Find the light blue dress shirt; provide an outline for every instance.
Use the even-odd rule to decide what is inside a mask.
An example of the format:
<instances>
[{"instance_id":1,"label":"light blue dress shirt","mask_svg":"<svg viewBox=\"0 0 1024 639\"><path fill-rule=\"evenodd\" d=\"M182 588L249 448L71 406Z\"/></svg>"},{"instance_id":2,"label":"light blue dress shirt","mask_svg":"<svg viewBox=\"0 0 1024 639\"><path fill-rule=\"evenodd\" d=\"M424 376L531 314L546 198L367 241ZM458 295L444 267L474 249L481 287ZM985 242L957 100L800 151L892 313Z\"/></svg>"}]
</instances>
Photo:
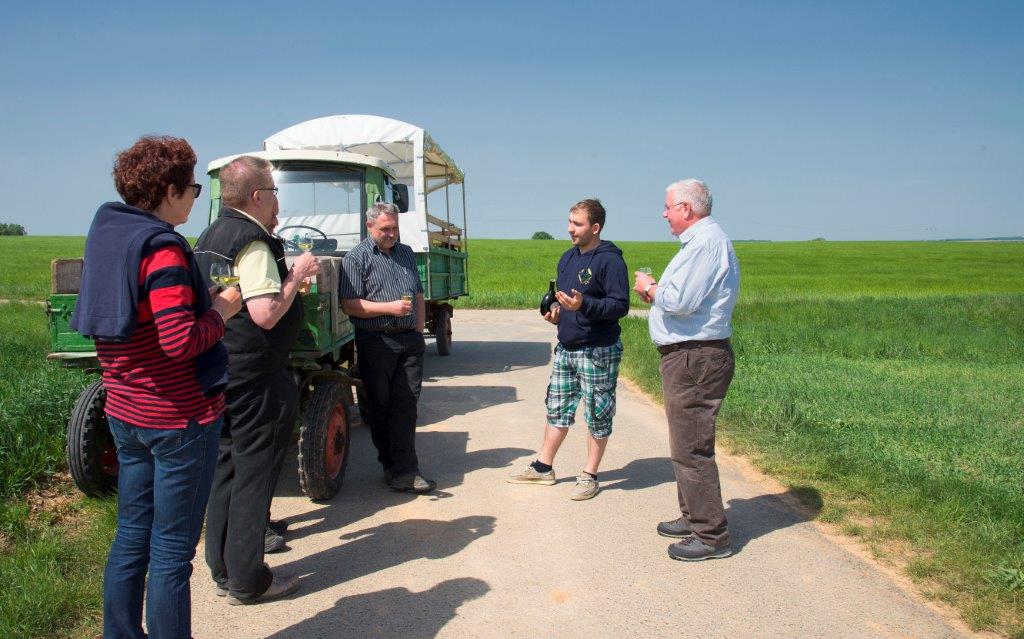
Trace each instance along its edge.
<instances>
[{"instance_id":1,"label":"light blue dress shirt","mask_svg":"<svg viewBox=\"0 0 1024 639\"><path fill-rule=\"evenodd\" d=\"M730 240L717 222L708 215L680 234L681 248L668 265L659 282L648 318L651 339L657 345L667 345L685 341L726 339L731 336L731 317L739 294L739 265Z\"/></svg>"}]
</instances>

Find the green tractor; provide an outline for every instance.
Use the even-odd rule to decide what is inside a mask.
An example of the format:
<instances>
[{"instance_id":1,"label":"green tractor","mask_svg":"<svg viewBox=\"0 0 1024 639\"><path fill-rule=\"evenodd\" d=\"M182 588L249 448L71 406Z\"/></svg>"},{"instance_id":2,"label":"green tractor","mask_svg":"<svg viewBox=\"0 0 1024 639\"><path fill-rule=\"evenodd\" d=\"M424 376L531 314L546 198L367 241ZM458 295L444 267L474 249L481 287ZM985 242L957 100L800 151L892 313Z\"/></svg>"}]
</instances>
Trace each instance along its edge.
<instances>
[{"instance_id":1,"label":"green tractor","mask_svg":"<svg viewBox=\"0 0 1024 639\"><path fill-rule=\"evenodd\" d=\"M285 241L287 260L311 246L323 270L303 297L304 325L290 354L290 365L301 391L298 466L301 487L312 500L330 499L341 487L347 463L354 388L357 399L361 395L353 326L342 310L338 295L343 255L366 237L365 212L377 201L393 202L399 208L401 241L414 249L427 307L426 330L435 339L438 355L449 356L452 346L452 300L468 294L464 175L450 157L422 129L400 121L373 116L341 115L303 122L267 138L262 151L248 153L271 161L280 204L278 235ZM70 474L81 491L94 496L116 491L118 469L117 454L104 412L105 392L98 378L79 395L68 423L67 450ZM52 291L46 307L51 336L51 361L99 372L94 344L69 328L82 272L82 259L57 259L52 264ZM209 221L216 220L220 210L219 170L237 155L212 161L208 166L211 198ZM456 185L461 196L461 227L452 222L452 191ZM443 189L444 217L428 214L428 199L438 208ZM357 403L364 422L368 418L363 401Z\"/></svg>"}]
</instances>

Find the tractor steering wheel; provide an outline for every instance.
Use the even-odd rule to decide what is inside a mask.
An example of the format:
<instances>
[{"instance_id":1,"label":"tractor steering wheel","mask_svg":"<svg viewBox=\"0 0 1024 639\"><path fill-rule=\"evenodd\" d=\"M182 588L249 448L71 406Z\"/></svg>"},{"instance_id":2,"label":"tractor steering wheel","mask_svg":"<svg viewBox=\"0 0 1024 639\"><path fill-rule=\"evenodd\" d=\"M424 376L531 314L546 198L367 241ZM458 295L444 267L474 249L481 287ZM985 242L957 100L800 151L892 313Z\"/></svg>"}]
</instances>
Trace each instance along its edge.
<instances>
[{"instance_id":1,"label":"tractor steering wheel","mask_svg":"<svg viewBox=\"0 0 1024 639\"><path fill-rule=\"evenodd\" d=\"M304 225L290 225L276 229L277 236L282 240L286 252L293 253L301 253L305 250L299 247L296 241L285 236L284 231L294 229L302 229L314 232L319 235L325 241L329 238L323 231L315 227Z\"/></svg>"}]
</instances>

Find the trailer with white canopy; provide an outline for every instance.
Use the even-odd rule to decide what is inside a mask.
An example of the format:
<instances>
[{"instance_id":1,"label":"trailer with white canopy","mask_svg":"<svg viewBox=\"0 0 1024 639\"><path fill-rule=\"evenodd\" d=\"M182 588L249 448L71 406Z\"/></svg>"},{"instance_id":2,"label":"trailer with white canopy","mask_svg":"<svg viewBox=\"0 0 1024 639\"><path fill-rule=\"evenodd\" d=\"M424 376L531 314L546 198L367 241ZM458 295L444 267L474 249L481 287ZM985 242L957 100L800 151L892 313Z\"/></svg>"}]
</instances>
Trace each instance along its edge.
<instances>
[{"instance_id":1,"label":"trailer with white canopy","mask_svg":"<svg viewBox=\"0 0 1024 639\"><path fill-rule=\"evenodd\" d=\"M451 346L452 300L468 294L465 175L455 162L424 129L402 121L371 115L336 115L306 121L287 128L264 139L263 151L250 153L272 162L280 205L278 233L289 247L310 233L315 255L341 256L366 237L365 211L377 201L393 202L399 209L400 240L415 251L427 307L426 328L435 337L439 354L448 356ZM211 223L219 213L219 186L215 173L236 155L214 161L208 166L212 184Z\"/></svg>"}]
</instances>

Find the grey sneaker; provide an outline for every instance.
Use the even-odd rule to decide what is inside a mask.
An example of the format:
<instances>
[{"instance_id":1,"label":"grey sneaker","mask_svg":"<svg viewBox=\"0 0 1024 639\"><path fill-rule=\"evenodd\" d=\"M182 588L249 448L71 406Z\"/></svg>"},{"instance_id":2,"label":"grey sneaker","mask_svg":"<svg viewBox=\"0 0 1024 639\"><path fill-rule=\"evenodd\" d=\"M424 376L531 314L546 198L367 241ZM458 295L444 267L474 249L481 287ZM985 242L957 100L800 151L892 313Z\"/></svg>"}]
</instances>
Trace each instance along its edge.
<instances>
[{"instance_id":1,"label":"grey sneaker","mask_svg":"<svg viewBox=\"0 0 1024 639\"><path fill-rule=\"evenodd\" d=\"M599 482L595 479L585 474L577 477L576 482L571 494L571 499L577 501L587 500L593 498L600 490Z\"/></svg>"},{"instance_id":2,"label":"grey sneaker","mask_svg":"<svg viewBox=\"0 0 1024 639\"><path fill-rule=\"evenodd\" d=\"M673 559L684 561L699 561L709 559L724 558L729 556L733 553L729 545L722 548L715 548L705 543L692 534L681 541L669 545L668 550L669 556Z\"/></svg>"},{"instance_id":3,"label":"grey sneaker","mask_svg":"<svg viewBox=\"0 0 1024 639\"><path fill-rule=\"evenodd\" d=\"M513 484L524 484L553 485L557 482L553 469L543 473L536 471L531 465L527 465L523 470L509 476L506 481Z\"/></svg>"},{"instance_id":4,"label":"grey sneaker","mask_svg":"<svg viewBox=\"0 0 1024 639\"><path fill-rule=\"evenodd\" d=\"M271 527L267 526L265 530L265 536L264 545L265 553L269 554L274 553L283 552L287 549L285 541L283 537L272 529Z\"/></svg>"},{"instance_id":5,"label":"grey sneaker","mask_svg":"<svg viewBox=\"0 0 1024 639\"><path fill-rule=\"evenodd\" d=\"M676 520L661 522L657 525L657 533L663 537L676 538L684 538L690 535L692 531L687 521L681 517Z\"/></svg>"},{"instance_id":6,"label":"grey sneaker","mask_svg":"<svg viewBox=\"0 0 1024 639\"><path fill-rule=\"evenodd\" d=\"M219 584L215 582L215 595L219 597L224 597L228 596L229 592L228 588Z\"/></svg>"},{"instance_id":7,"label":"grey sneaker","mask_svg":"<svg viewBox=\"0 0 1024 639\"><path fill-rule=\"evenodd\" d=\"M270 519L268 522L268 527L272 530L279 535L284 536L287 531L289 527L289 523L284 519L276 520Z\"/></svg>"},{"instance_id":8,"label":"grey sneaker","mask_svg":"<svg viewBox=\"0 0 1024 639\"><path fill-rule=\"evenodd\" d=\"M411 492L417 494L424 494L432 492L436 487L436 482L432 480L428 480L424 478L418 473L410 473L400 476L394 477L388 481L388 485L392 490L402 492Z\"/></svg>"},{"instance_id":9,"label":"grey sneaker","mask_svg":"<svg viewBox=\"0 0 1024 639\"><path fill-rule=\"evenodd\" d=\"M281 599L295 592L299 586L299 582L296 577L274 576L270 587L261 595L255 599L251 600L243 600L229 594L226 597L229 604L234 605L253 605Z\"/></svg>"}]
</instances>

